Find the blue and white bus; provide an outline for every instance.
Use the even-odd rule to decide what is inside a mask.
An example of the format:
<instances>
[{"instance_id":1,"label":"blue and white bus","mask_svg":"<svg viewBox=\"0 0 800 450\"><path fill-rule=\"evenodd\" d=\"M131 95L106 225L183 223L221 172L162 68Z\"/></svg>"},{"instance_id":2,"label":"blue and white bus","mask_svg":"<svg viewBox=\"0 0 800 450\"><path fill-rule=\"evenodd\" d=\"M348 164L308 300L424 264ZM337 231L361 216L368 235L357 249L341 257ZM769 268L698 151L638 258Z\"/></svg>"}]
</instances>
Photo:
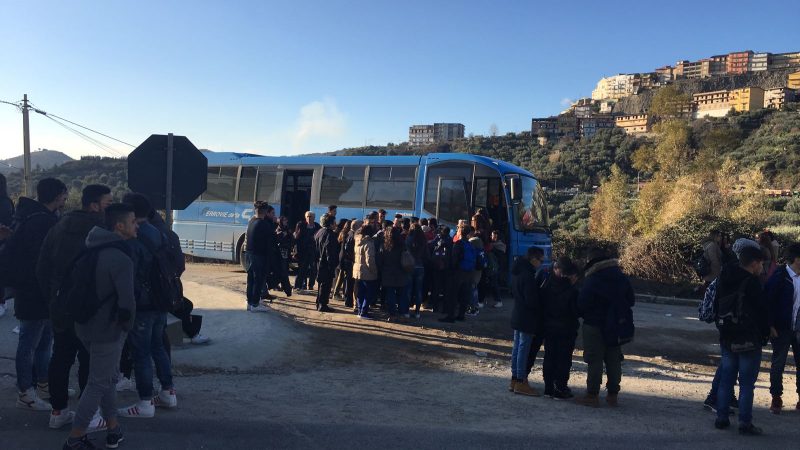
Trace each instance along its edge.
<instances>
[{"instance_id":1,"label":"blue and white bus","mask_svg":"<svg viewBox=\"0 0 800 450\"><path fill-rule=\"evenodd\" d=\"M276 210L276 215L286 216L292 226L302 220L306 211L313 211L319 219L329 205L338 205L337 218L361 218L374 210L385 209L390 220L397 213L405 216L434 217L453 229L460 219L469 219L478 208L486 209L492 221L492 228L500 231L509 249L509 262L532 245L544 248L548 263L551 255L551 239L546 201L542 187L532 173L511 164L486 157L466 154L431 154L424 156L322 156L268 157L248 154L208 152L207 190L185 210L175 211L173 229L179 235L184 253L198 257L240 262L248 220L252 217L254 200L267 200Z\"/></svg>"}]
</instances>

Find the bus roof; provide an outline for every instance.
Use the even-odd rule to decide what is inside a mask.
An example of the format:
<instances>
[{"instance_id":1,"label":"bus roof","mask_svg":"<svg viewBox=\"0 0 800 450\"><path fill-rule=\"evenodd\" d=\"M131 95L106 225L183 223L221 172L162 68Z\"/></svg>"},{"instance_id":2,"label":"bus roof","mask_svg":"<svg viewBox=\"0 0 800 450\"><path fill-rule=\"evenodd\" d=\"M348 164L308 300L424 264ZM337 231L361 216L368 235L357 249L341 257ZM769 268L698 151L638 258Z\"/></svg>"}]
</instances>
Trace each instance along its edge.
<instances>
[{"instance_id":1,"label":"bus roof","mask_svg":"<svg viewBox=\"0 0 800 450\"><path fill-rule=\"evenodd\" d=\"M378 165L382 164L418 166L422 163L426 163L450 161L468 161L480 163L490 167L495 166L502 175L513 173L534 177L535 176L526 170L504 161L483 156L460 153L432 153L425 156L316 156L312 155L294 156L263 156L254 154L226 152L210 152L203 152L208 160L208 164L213 166L224 165Z\"/></svg>"}]
</instances>

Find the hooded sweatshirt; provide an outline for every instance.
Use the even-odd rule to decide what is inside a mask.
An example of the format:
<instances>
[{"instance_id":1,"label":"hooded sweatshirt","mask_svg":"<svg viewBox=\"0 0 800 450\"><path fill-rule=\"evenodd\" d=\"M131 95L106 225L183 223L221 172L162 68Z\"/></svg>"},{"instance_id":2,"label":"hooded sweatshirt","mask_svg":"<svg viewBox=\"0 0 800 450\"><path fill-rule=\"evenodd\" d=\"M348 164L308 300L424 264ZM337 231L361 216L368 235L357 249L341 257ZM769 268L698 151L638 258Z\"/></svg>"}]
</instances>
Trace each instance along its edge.
<instances>
[{"instance_id":1,"label":"hooded sweatshirt","mask_svg":"<svg viewBox=\"0 0 800 450\"><path fill-rule=\"evenodd\" d=\"M599 327L605 326L611 307L628 308L633 307L635 300L635 294L628 278L621 270L616 259L591 260L587 265L584 282L578 298L578 309L582 315L584 324Z\"/></svg>"},{"instance_id":2,"label":"hooded sweatshirt","mask_svg":"<svg viewBox=\"0 0 800 450\"><path fill-rule=\"evenodd\" d=\"M96 271L96 286L98 298L103 299L113 296L111 300L105 303L86 324L75 324L76 335L83 341L94 342L116 342L122 338L125 331L129 330L133 322L136 306L134 295L134 265L130 257L118 248L107 248L99 252ZM117 241L123 242L119 235L99 227L93 227L86 239L86 247L91 248Z\"/></svg>"}]
</instances>

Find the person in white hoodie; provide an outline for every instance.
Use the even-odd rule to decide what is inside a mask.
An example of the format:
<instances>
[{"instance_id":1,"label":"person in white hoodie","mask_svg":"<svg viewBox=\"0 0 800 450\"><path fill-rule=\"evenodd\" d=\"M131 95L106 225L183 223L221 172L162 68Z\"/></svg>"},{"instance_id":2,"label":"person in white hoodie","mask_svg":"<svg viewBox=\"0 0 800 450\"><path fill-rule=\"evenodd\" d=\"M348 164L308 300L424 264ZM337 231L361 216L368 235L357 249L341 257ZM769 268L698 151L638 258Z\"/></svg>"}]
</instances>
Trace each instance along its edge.
<instances>
[{"instance_id":1,"label":"person in white hoodie","mask_svg":"<svg viewBox=\"0 0 800 450\"><path fill-rule=\"evenodd\" d=\"M96 448L88 438L87 429L99 406L103 418L107 423L106 447L115 449L124 438L117 418L116 397L116 386L119 376L119 364L122 348L134 319L136 308L134 293L134 265L122 241L136 238L138 227L132 206L125 204L112 204L105 211L106 228L94 227L86 238L87 251L98 250L95 274L97 299L111 299L102 303L94 314L86 323L75 323L76 334L90 354L90 366L88 383L80 399L70 434L63 446L64 450Z\"/></svg>"}]
</instances>

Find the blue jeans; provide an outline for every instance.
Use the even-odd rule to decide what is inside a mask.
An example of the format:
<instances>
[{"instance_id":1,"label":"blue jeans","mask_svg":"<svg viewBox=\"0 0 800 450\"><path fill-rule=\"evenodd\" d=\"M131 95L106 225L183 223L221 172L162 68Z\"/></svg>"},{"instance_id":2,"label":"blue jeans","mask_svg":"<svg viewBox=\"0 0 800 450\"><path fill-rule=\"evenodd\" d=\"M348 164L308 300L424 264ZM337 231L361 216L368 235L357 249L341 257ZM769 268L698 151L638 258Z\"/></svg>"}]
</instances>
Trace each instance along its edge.
<instances>
[{"instance_id":1,"label":"blue jeans","mask_svg":"<svg viewBox=\"0 0 800 450\"><path fill-rule=\"evenodd\" d=\"M770 372L770 393L774 396L782 396L783 392L783 373L786 365L789 348L793 350L795 365L798 374L800 374L800 343L798 339L798 333L790 330L783 330L778 333L778 337L772 339L773 352L772 356ZM796 379L796 390L800 394L800 375Z\"/></svg>"},{"instance_id":2,"label":"blue jeans","mask_svg":"<svg viewBox=\"0 0 800 450\"><path fill-rule=\"evenodd\" d=\"M424 267L415 267L414 271L412 275L410 286L410 295L412 295L416 298L414 303L418 311L421 306L423 297L424 281L425 270Z\"/></svg>"},{"instance_id":3,"label":"blue jeans","mask_svg":"<svg viewBox=\"0 0 800 450\"><path fill-rule=\"evenodd\" d=\"M512 377L516 380L524 381L527 377L527 361L533 339L533 335L516 330L514 330L514 335L511 359L512 371Z\"/></svg>"},{"instance_id":4,"label":"blue jeans","mask_svg":"<svg viewBox=\"0 0 800 450\"><path fill-rule=\"evenodd\" d=\"M709 395L716 404L717 394L719 389L722 372L722 361L720 361L716 370L712 382L712 386ZM729 395L732 400L735 396L734 387L735 381L733 386L732 384Z\"/></svg>"},{"instance_id":5,"label":"blue jeans","mask_svg":"<svg viewBox=\"0 0 800 450\"><path fill-rule=\"evenodd\" d=\"M48 382L48 368L51 355L51 349L53 338L52 329L50 320L20 320L19 337L15 363L18 389L23 392L32 387L35 382Z\"/></svg>"},{"instance_id":6,"label":"blue jeans","mask_svg":"<svg viewBox=\"0 0 800 450\"><path fill-rule=\"evenodd\" d=\"M266 256L254 254L248 252L244 255L247 259L247 301L249 305L254 306L259 305L262 292L266 288L267 274L267 263Z\"/></svg>"},{"instance_id":7,"label":"blue jeans","mask_svg":"<svg viewBox=\"0 0 800 450\"><path fill-rule=\"evenodd\" d=\"M166 324L166 313L155 311L137 311L134 325L129 333L128 338L134 362L134 368L137 391L141 400L150 400L154 396L152 379L153 375L153 362L156 366L156 370L162 390L168 390L174 387L171 372L171 363L163 342L163 335Z\"/></svg>"},{"instance_id":8,"label":"blue jeans","mask_svg":"<svg viewBox=\"0 0 800 450\"><path fill-rule=\"evenodd\" d=\"M389 287L385 286L383 287L386 294L387 310L390 315L401 314L408 314L409 310L408 285L400 287Z\"/></svg>"},{"instance_id":9,"label":"blue jeans","mask_svg":"<svg viewBox=\"0 0 800 450\"><path fill-rule=\"evenodd\" d=\"M375 303L375 299L377 283L377 280L358 280L357 299L358 314L361 315L368 313L370 305Z\"/></svg>"},{"instance_id":10,"label":"blue jeans","mask_svg":"<svg viewBox=\"0 0 800 450\"><path fill-rule=\"evenodd\" d=\"M728 420L729 408L731 398L730 393L733 389L738 373L739 381L739 422L740 426L752 423L752 408L754 393L754 386L759 372L762 352L760 347L751 351L734 353L727 349L723 344L722 350L721 375L719 388L717 392L717 419L722 420Z\"/></svg>"}]
</instances>

